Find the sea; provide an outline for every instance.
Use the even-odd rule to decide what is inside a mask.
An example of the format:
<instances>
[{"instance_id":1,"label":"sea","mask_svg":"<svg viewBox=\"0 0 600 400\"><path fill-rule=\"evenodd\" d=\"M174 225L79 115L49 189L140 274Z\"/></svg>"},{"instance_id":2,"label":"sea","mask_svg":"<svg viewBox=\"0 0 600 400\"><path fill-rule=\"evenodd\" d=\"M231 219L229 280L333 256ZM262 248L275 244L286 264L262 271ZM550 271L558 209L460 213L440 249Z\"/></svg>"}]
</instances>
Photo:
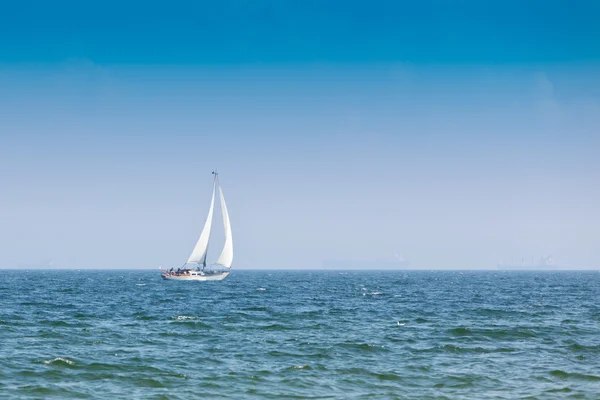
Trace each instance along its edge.
<instances>
[{"instance_id":1,"label":"sea","mask_svg":"<svg viewBox=\"0 0 600 400\"><path fill-rule=\"evenodd\" d=\"M222 282L162 281L158 270L81 270L0 270L0 399L524 399L600 399L600 272L551 271L234 271Z\"/></svg>"}]
</instances>

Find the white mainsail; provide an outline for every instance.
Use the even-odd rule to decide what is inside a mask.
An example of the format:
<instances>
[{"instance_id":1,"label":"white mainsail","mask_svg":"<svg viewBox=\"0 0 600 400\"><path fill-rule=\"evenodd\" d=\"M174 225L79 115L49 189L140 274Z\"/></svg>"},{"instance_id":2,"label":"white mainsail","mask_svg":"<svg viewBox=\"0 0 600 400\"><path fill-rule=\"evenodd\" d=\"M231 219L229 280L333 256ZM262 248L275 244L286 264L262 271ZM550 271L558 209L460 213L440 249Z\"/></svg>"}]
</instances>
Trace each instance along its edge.
<instances>
[{"instance_id":1,"label":"white mainsail","mask_svg":"<svg viewBox=\"0 0 600 400\"><path fill-rule=\"evenodd\" d=\"M215 193L217 182L216 177L215 179L209 211L204 227L200 236L187 262L187 263L192 264L205 264L212 223L214 205Z\"/></svg>"},{"instance_id":2,"label":"white mainsail","mask_svg":"<svg viewBox=\"0 0 600 400\"><path fill-rule=\"evenodd\" d=\"M220 183L217 177L217 181L219 190L220 201L223 218L223 222L225 237L225 241L223 249L218 259L217 264L221 265L227 268L231 267L233 259L233 252L232 235L230 221L225 201Z\"/></svg>"}]
</instances>

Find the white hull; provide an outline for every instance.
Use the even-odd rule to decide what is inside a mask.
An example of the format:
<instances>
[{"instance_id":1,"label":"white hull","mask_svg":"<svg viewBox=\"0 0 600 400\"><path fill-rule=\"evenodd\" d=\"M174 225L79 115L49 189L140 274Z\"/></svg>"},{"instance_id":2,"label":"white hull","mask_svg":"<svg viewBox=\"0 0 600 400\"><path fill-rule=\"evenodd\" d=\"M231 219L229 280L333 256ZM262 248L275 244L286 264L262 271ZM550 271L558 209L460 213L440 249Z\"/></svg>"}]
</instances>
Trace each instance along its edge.
<instances>
[{"instance_id":1,"label":"white hull","mask_svg":"<svg viewBox=\"0 0 600 400\"><path fill-rule=\"evenodd\" d=\"M201 275L197 274L193 275L173 275L163 274L161 275L163 279L168 280L195 281L217 281L222 280L227 277L231 273L228 271L217 274Z\"/></svg>"}]
</instances>

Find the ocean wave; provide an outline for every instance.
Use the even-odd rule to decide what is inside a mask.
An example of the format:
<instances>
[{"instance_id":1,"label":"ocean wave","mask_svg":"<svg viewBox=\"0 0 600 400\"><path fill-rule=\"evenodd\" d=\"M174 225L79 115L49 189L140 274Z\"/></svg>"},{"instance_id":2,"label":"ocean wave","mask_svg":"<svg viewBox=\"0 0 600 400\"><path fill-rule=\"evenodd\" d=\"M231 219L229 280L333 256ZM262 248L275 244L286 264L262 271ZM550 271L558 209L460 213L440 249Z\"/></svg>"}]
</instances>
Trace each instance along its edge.
<instances>
[{"instance_id":1,"label":"ocean wave","mask_svg":"<svg viewBox=\"0 0 600 400\"><path fill-rule=\"evenodd\" d=\"M136 319L144 321L150 321L157 320L160 318L155 315L150 315L146 313L144 313L136 312L134 315Z\"/></svg>"},{"instance_id":2,"label":"ocean wave","mask_svg":"<svg viewBox=\"0 0 600 400\"><path fill-rule=\"evenodd\" d=\"M600 376L588 374L578 373L571 373L560 370L553 370L548 373L554 377L564 379L574 379L579 380L596 382L600 381Z\"/></svg>"},{"instance_id":3,"label":"ocean wave","mask_svg":"<svg viewBox=\"0 0 600 400\"><path fill-rule=\"evenodd\" d=\"M369 373L374 377L381 381L401 381L402 377L396 374L392 373L378 373L373 372Z\"/></svg>"},{"instance_id":4,"label":"ocean wave","mask_svg":"<svg viewBox=\"0 0 600 400\"><path fill-rule=\"evenodd\" d=\"M38 321L39 324L54 327L66 327L79 326L79 324L71 324L67 322L60 320L42 320Z\"/></svg>"},{"instance_id":5,"label":"ocean wave","mask_svg":"<svg viewBox=\"0 0 600 400\"><path fill-rule=\"evenodd\" d=\"M170 324L177 325L175 326L185 327L193 329L211 329L214 327L213 326L207 323L201 321L197 319L175 319L171 321L170 320Z\"/></svg>"},{"instance_id":6,"label":"ocean wave","mask_svg":"<svg viewBox=\"0 0 600 400\"><path fill-rule=\"evenodd\" d=\"M199 318L200 317L194 316L180 315L182 316L175 316L171 318L178 321L192 320L195 320Z\"/></svg>"},{"instance_id":7,"label":"ocean wave","mask_svg":"<svg viewBox=\"0 0 600 400\"><path fill-rule=\"evenodd\" d=\"M600 345L584 345L577 343L573 343L568 346L569 350L571 350L575 352L582 352L599 353L600 351Z\"/></svg>"},{"instance_id":8,"label":"ocean wave","mask_svg":"<svg viewBox=\"0 0 600 400\"><path fill-rule=\"evenodd\" d=\"M538 337L538 333L530 328L517 327L511 328L510 327L493 329L481 329L462 327L457 327L448 330L448 333L453 336L462 337L462 336L466 337L486 339L486 340L495 339L529 338L533 338Z\"/></svg>"},{"instance_id":9,"label":"ocean wave","mask_svg":"<svg viewBox=\"0 0 600 400\"><path fill-rule=\"evenodd\" d=\"M571 393L573 390L571 388L567 387L562 387L564 388L555 388L544 391L547 393Z\"/></svg>"},{"instance_id":10,"label":"ocean wave","mask_svg":"<svg viewBox=\"0 0 600 400\"><path fill-rule=\"evenodd\" d=\"M263 330L276 331L284 331L295 330L299 328L297 328L277 323L272 323L274 324L262 325L257 328Z\"/></svg>"},{"instance_id":11,"label":"ocean wave","mask_svg":"<svg viewBox=\"0 0 600 400\"><path fill-rule=\"evenodd\" d=\"M133 380L133 383L137 386L151 388L168 388L162 382L154 378L144 377L146 378L138 378Z\"/></svg>"},{"instance_id":12,"label":"ocean wave","mask_svg":"<svg viewBox=\"0 0 600 400\"><path fill-rule=\"evenodd\" d=\"M72 366L76 365L76 362L72 360L67 358L58 357L53 359L43 361L43 364L55 366Z\"/></svg>"},{"instance_id":13,"label":"ocean wave","mask_svg":"<svg viewBox=\"0 0 600 400\"><path fill-rule=\"evenodd\" d=\"M241 309L244 311L270 311L270 308L266 306L251 306L253 307L247 307Z\"/></svg>"},{"instance_id":14,"label":"ocean wave","mask_svg":"<svg viewBox=\"0 0 600 400\"><path fill-rule=\"evenodd\" d=\"M370 352L377 351L388 351L388 349L383 345L367 343L342 343L338 345L338 346L349 349L353 349L361 351L366 351Z\"/></svg>"},{"instance_id":15,"label":"ocean wave","mask_svg":"<svg viewBox=\"0 0 600 400\"><path fill-rule=\"evenodd\" d=\"M472 331L465 327L457 327L459 328L454 328L449 330L448 332L453 335L455 336L459 336L470 335L473 333Z\"/></svg>"},{"instance_id":16,"label":"ocean wave","mask_svg":"<svg viewBox=\"0 0 600 400\"><path fill-rule=\"evenodd\" d=\"M312 367L309 365L292 365L294 366L290 367L291 369L296 370L312 370Z\"/></svg>"},{"instance_id":17,"label":"ocean wave","mask_svg":"<svg viewBox=\"0 0 600 400\"><path fill-rule=\"evenodd\" d=\"M25 395L33 395L39 398L78 398L87 397L86 395L80 392L74 390L70 390L62 387L52 386L52 387L33 385L22 385L18 387L18 391L20 395L19 398Z\"/></svg>"},{"instance_id":18,"label":"ocean wave","mask_svg":"<svg viewBox=\"0 0 600 400\"><path fill-rule=\"evenodd\" d=\"M461 353L509 353L517 351L515 348L507 347L489 347L491 348L476 346L472 347L466 346L461 346L450 344L446 344L438 348L440 348L447 351Z\"/></svg>"},{"instance_id":19,"label":"ocean wave","mask_svg":"<svg viewBox=\"0 0 600 400\"><path fill-rule=\"evenodd\" d=\"M50 330L41 330L38 332L38 336L45 339L51 339L55 338L58 339L65 338L65 335L59 332L54 331Z\"/></svg>"}]
</instances>

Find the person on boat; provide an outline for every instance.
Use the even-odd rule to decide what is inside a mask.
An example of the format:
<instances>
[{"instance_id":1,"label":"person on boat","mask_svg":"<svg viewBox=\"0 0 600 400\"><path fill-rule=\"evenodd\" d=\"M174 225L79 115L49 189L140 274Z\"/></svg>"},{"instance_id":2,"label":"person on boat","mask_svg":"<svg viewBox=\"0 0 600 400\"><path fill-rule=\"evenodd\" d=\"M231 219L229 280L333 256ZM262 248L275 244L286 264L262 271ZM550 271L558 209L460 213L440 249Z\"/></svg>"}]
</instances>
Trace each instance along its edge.
<instances>
[{"instance_id":1,"label":"person on boat","mask_svg":"<svg viewBox=\"0 0 600 400\"><path fill-rule=\"evenodd\" d=\"M169 275L170 273L172 276L173 272L173 268L174 270L173 266L169 271Z\"/></svg>"}]
</instances>

